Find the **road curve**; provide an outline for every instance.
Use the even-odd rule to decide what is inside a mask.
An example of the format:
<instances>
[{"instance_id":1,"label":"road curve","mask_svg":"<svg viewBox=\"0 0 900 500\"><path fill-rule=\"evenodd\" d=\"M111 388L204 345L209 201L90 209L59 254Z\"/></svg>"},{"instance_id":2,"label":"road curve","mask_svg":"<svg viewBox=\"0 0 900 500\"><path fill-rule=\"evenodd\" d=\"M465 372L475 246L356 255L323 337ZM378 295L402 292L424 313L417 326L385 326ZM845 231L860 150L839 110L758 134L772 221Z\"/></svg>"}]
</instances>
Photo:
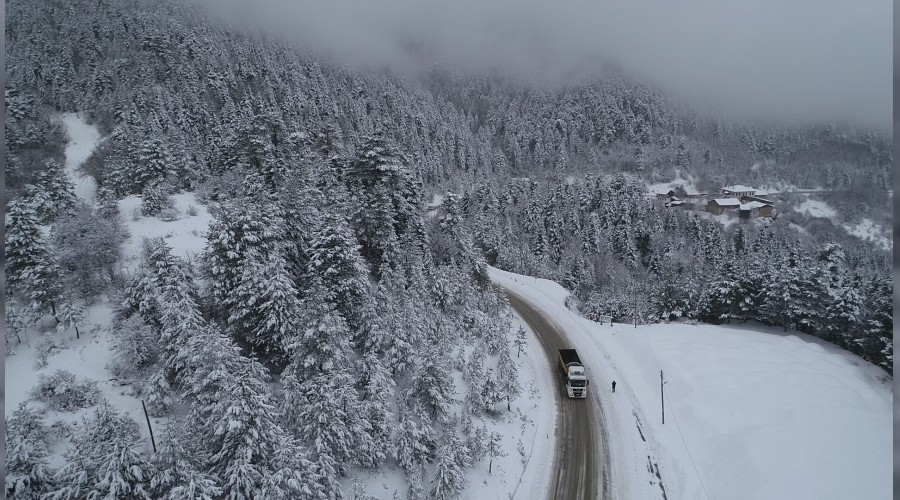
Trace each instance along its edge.
<instances>
[{"instance_id":1,"label":"road curve","mask_svg":"<svg viewBox=\"0 0 900 500\"><path fill-rule=\"evenodd\" d=\"M555 500L570 499L582 500L599 498L610 499L610 457L605 429L599 425L601 407L596 403L595 391L591 390L587 399L571 399L567 397L561 378L556 376L557 388L556 395L560 411L557 417L557 445L554 460L554 476L549 497ZM539 337L554 374L558 374L557 364L558 349L573 347L566 339L561 329L524 298L508 289L503 288L512 307ZM590 367L588 373L590 379Z\"/></svg>"}]
</instances>

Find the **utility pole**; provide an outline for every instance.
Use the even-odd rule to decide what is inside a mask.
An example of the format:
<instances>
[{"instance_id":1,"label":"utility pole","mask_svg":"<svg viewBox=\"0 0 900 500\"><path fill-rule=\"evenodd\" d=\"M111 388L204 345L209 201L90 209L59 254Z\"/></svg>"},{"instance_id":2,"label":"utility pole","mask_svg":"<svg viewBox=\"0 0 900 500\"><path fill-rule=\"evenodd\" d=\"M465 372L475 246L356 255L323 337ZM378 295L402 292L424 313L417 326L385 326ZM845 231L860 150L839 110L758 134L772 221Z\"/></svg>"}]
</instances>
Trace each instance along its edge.
<instances>
[{"instance_id":1,"label":"utility pole","mask_svg":"<svg viewBox=\"0 0 900 500\"><path fill-rule=\"evenodd\" d=\"M664 389L663 372L661 369L660 374L661 386L661 397L662 419L662 423L664 426L665 421L664 412Z\"/></svg>"},{"instance_id":2,"label":"utility pole","mask_svg":"<svg viewBox=\"0 0 900 500\"><path fill-rule=\"evenodd\" d=\"M634 327L636 330L637 326L637 313L638 315L637 308L637 290L635 287L633 291L634 305Z\"/></svg>"},{"instance_id":3,"label":"utility pole","mask_svg":"<svg viewBox=\"0 0 900 500\"><path fill-rule=\"evenodd\" d=\"M154 452L155 454L157 451L155 441L151 424L147 410L143 400L141 400L143 409L147 423Z\"/></svg>"}]
</instances>

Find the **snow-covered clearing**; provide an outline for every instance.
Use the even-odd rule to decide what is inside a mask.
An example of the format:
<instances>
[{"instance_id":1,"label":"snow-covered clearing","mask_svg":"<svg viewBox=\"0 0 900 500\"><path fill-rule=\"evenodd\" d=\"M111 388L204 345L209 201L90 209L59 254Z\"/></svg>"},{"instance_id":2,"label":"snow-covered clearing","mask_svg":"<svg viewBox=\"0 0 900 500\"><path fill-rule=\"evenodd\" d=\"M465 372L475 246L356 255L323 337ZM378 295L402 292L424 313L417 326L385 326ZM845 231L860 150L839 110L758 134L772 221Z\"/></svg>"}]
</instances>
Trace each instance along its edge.
<instances>
[{"instance_id":1,"label":"snow-covered clearing","mask_svg":"<svg viewBox=\"0 0 900 500\"><path fill-rule=\"evenodd\" d=\"M585 361L589 377L597 382L591 385L592 396L603 406L611 442L613 498L663 498L663 492L647 468L656 461L667 498L726 498L732 500L772 498L809 499L892 498L893 381L885 372L858 357L812 337L754 325L709 326L680 323L641 326L597 324L565 308L566 291L556 283L491 269L492 280L521 294L551 317L564 330ZM665 373L665 425L661 424L660 369ZM618 381L615 395L609 390L610 381Z\"/></svg>"},{"instance_id":2,"label":"snow-covered clearing","mask_svg":"<svg viewBox=\"0 0 900 500\"><path fill-rule=\"evenodd\" d=\"M689 194L699 194L699 190L695 187L694 180L689 175L687 179L682 178L680 172L678 172L672 181L668 182L653 184L648 184L648 191L653 194L658 193L665 193L671 190L673 190L680 186Z\"/></svg>"},{"instance_id":3,"label":"snow-covered clearing","mask_svg":"<svg viewBox=\"0 0 900 500\"><path fill-rule=\"evenodd\" d=\"M106 368L113 359L113 334L109 328L113 310L108 303L101 303L87 309L85 322L79 327L80 339L76 338L75 330L71 328L61 333L42 333L31 327L22 339L23 343L12 347L16 353L5 357L6 392L5 397L5 414L8 418L18 407L20 403L30 399L30 393L37 384L41 375L49 376L57 370L65 370L75 374L77 380L87 378L97 382L101 393L101 398L107 399L112 406L127 414L137 422L147 449L152 449L140 399L132 397L132 388L117 381ZM29 406L35 408L45 408L46 423L50 425L60 421L71 426L80 426L82 416L92 415L95 407L86 408L70 412L56 411L37 401L30 401ZM38 354L36 348L49 337L54 339L63 346L57 353L47 357L47 367L37 367ZM62 455L67 445L68 439L57 439L52 444L50 462L52 467L61 467L65 462ZM155 434L161 420L151 418Z\"/></svg>"},{"instance_id":4,"label":"snow-covered clearing","mask_svg":"<svg viewBox=\"0 0 900 500\"><path fill-rule=\"evenodd\" d=\"M836 216L837 212L825 202L817 200L807 199L800 204L794 207L794 210L798 212L805 213L813 217L832 218Z\"/></svg>"},{"instance_id":5,"label":"snow-covered clearing","mask_svg":"<svg viewBox=\"0 0 900 500\"><path fill-rule=\"evenodd\" d=\"M853 225L845 224L841 226L850 234L860 239L872 242L884 249L889 251L892 247L892 235L885 236L886 230L880 225L867 218L863 218L860 223Z\"/></svg>"},{"instance_id":6,"label":"snow-covered clearing","mask_svg":"<svg viewBox=\"0 0 900 500\"><path fill-rule=\"evenodd\" d=\"M205 205L199 204L194 193L188 192L173 195L172 200L180 218L173 221L164 221L156 217L147 217L140 214L141 197L133 195L119 201L119 209L126 223L130 236L122 249L126 268L133 269L140 263L142 243L144 238L163 237L172 248L174 255L185 258L197 257L203 250L206 244L205 233L212 219ZM188 215L189 210L196 215Z\"/></svg>"},{"instance_id":7,"label":"snow-covered clearing","mask_svg":"<svg viewBox=\"0 0 900 500\"><path fill-rule=\"evenodd\" d=\"M77 113L65 113L60 117L67 131L69 141L65 149L65 169L74 185L76 197L89 203L93 202L96 194L97 186L94 178L88 175L83 175L77 169L90 155L101 139L100 133L96 127L86 123Z\"/></svg>"},{"instance_id":8,"label":"snow-covered clearing","mask_svg":"<svg viewBox=\"0 0 900 500\"><path fill-rule=\"evenodd\" d=\"M890 250L892 247L892 235L889 228L887 229L868 218L864 218L856 224L841 224L840 226L849 234L862 240L871 242L885 250ZM808 199L802 203L794 207L794 211L805 213L813 217L829 218L833 220L837 218L838 212L823 201Z\"/></svg>"}]
</instances>

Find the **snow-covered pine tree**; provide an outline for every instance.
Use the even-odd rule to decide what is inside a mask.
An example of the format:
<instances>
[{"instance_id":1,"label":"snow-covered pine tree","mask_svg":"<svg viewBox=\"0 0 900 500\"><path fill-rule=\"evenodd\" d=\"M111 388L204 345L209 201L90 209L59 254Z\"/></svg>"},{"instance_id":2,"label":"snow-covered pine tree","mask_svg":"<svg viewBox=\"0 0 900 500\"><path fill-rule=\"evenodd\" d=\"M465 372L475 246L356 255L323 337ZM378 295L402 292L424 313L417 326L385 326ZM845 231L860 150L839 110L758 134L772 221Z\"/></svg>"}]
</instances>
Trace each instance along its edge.
<instances>
[{"instance_id":1,"label":"snow-covered pine tree","mask_svg":"<svg viewBox=\"0 0 900 500\"><path fill-rule=\"evenodd\" d=\"M17 294L21 292L27 292L27 284L22 275L30 268L41 265L47 260L47 246L40 229L40 223L34 206L26 200L13 200L8 203L5 221L5 266L6 286L9 293Z\"/></svg>"},{"instance_id":2,"label":"snow-covered pine tree","mask_svg":"<svg viewBox=\"0 0 900 500\"><path fill-rule=\"evenodd\" d=\"M6 463L5 490L10 499L37 500L55 487L54 472L49 466L48 432L42 412L28 407L23 401L6 421Z\"/></svg>"},{"instance_id":3,"label":"snow-covered pine tree","mask_svg":"<svg viewBox=\"0 0 900 500\"><path fill-rule=\"evenodd\" d=\"M517 357L521 356L523 350L527 345L527 338L525 329L520 325L516 332L516 335L514 340L514 344L516 347L517 353Z\"/></svg>"},{"instance_id":4,"label":"snow-covered pine tree","mask_svg":"<svg viewBox=\"0 0 900 500\"><path fill-rule=\"evenodd\" d=\"M391 409L391 402L394 398L394 391L395 383L386 367L374 352L368 352L359 363L358 378L358 383L361 387L361 412L363 420L367 421L370 428L369 434L372 440L365 441L373 446L370 450L358 449L360 460L363 466L375 468L380 465L391 452L391 443L390 435L394 420L394 415Z\"/></svg>"},{"instance_id":5,"label":"snow-covered pine tree","mask_svg":"<svg viewBox=\"0 0 900 500\"><path fill-rule=\"evenodd\" d=\"M338 313L342 315L357 336L364 329L362 313L366 301L369 300L368 269L360 254L360 248L346 220L339 214L325 214L310 242L308 275L317 282L323 295L321 298L331 303Z\"/></svg>"},{"instance_id":6,"label":"snow-covered pine tree","mask_svg":"<svg viewBox=\"0 0 900 500\"><path fill-rule=\"evenodd\" d=\"M436 442L430 419L426 415L419 412L405 403L401 403L398 418L398 422L393 438L393 444L391 448L396 459L408 476L422 467L433 455L436 450Z\"/></svg>"},{"instance_id":7,"label":"snow-covered pine tree","mask_svg":"<svg viewBox=\"0 0 900 500\"><path fill-rule=\"evenodd\" d=\"M228 322L234 325L241 325L242 337L252 346L255 353L273 361L280 366L284 366L288 362L284 349L285 342L298 330L302 328L302 306L285 261L280 255L274 255L266 261L253 259L245 261L238 285L234 293L237 301L229 311Z\"/></svg>"},{"instance_id":8,"label":"snow-covered pine tree","mask_svg":"<svg viewBox=\"0 0 900 500\"><path fill-rule=\"evenodd\" d=\"M437 465L432 483L431 496L438 500L451 500L457 498L466 483L465 471L471 464L471 456L465 445L452 430L444 434L445 441L438 451L437 456Z\"/></svg>"},{"instance_id":9,"label":"snow-covered pine tree","mask_svg":"<svg viewBox=\"0 0 900 500\"><path fill-rule=\"evenodd\" d=\"M198 436L192 436L181 421L174 418L164 427L159 440L159 452L154 455L153 464L157 472L151 480L152 497L173 500L186 500L190 499L209 500L220 498L222 490L218 485L218 478L202 470L205 458L198 443Z\"/></svg>"},{"instance_id":10,"label":"snow-covered pine tree","mask_svg":"<svg viewBox=\"0 0 900 500\"><path fill-rule=\"evenodd\" d=\"M437 346L430 345L422 355L413 374L412 385L408 390L407 397L411 398L439 422L449 422L451 406L454 402L455 389L449 366L449 360L439 352Z\"/></svg>"},{"instance_id":11,"label":"snow-covered pine tree","mask_svg":"<svg viewBox=\"0 0 900 500\"><path fill-rule=\"evenodd\" d=\"M50 223L62 216L70 215L76 208L78 201L74 192L74 188L68 174L58 160L52 159L46 162L45 167L37 176L37 183L31 195L36 204L37 214L42 223Z\"/></svg>"},{"instance_id":12,"label":"snow-covered pine tree","mask_svg":"<svg viewBox=\"0 0 900 500\"><path fill-rule=\"evenodd\" d=\"M110 446L110 449L103 458L97 471L99 479L87 496L88 499L115 498L142 499L151 500L150 480L155 473L151 463L132 449L131 443L120 440L114 440Z\"/></svg>"},{"instance_id":13,"label":"snow-covered pine tree","mask_svg":"<svg viewBox=\"0 0 900 500\"><path fill-rule=\"evenodd\" d=\"M149 490L151 465L132 450L139 437L136 421L124 415L104 401L95 410L90 418L84 418L77 434L72 438L70 448L64 453L67 463L54 477L57 487L43 498L55 500L73 500L87 498L119 498L114 493L111 497L107 496L115 490L135 494L128 498L151 498L141 493ZM123 463L123 452L134 471L123 471L119 466Z\"/></svg>"},{"instance_id":14,"label":"snow-covered pine tree","mask_svg":"<svg viewBox=\"0 0 900 500\"><path fill-rule=\"evenodd\" d=\"M171 197L171 186L164 182L160 182L148 186L143 190L140 208L141 215L149 217L161 217L165 212L174 210L174 203Z\"/></svg>"}]
</instances>

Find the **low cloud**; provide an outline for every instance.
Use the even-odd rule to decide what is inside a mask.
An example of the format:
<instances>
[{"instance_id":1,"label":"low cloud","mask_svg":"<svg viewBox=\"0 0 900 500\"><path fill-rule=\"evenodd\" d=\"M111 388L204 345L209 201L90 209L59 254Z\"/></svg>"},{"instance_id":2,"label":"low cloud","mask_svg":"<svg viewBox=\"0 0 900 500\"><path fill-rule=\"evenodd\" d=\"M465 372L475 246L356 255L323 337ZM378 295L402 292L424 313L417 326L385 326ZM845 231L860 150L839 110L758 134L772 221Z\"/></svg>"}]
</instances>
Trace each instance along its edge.
<instances>
[{"instance_id":1,"label":"low cloud","mask_svg":"<svg viewBox=\"0 0 900 500\"><path fill-rule=\"evenodd\" d=\"M887 130L892 124L892 4L887 0L840 1L832 0L678 0L540 0L377 0L264 0L252 2L205 0L219 10L254 27L274 31L353 64L410 68L422 63L409 58L411 46L442 64L451 64L477 71L494 69L521 76L554 81L576 72L589 60L607 60L674 94L699 105L754 118L800 122L846 120Z\"/></svg>"}]
</instances>

